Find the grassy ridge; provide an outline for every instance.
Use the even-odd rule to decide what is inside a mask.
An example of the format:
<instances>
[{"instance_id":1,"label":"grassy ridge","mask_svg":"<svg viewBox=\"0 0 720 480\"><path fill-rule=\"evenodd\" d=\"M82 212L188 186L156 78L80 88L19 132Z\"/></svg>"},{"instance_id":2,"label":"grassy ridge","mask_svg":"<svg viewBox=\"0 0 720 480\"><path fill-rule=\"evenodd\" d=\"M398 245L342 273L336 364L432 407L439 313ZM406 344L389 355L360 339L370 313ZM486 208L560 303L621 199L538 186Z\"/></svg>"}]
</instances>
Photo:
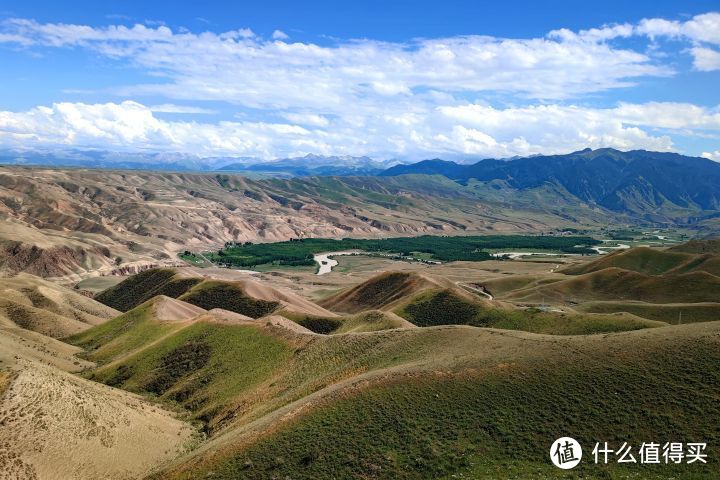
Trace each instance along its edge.
<instances>
[{"instance_id":1,"label":"grassy ridge","mask_svg":"<svg viewBox=\"0 0 720 480\"><path fill-rule=\"evenodd\" d=\"M667 324L628 315L569 314L555 312L543 311L534 308L526 309L514 309L494 307L487 303L477 301L451 289L425 291L394 310L396 314L421 327L444 325L468 325L482 327L489 327L557 335L578 335L626 331L663 326Z\"/></svg>"},{"instance_id":2,"label":"grassy ridge","mask_svg":"<svg viewBox=\"0 0 720 480\"><path fill-rule=\"evenodd\" d=\"M668 251L698 254L709 254L720 255L720 239L716 238L717 239L696 240L692 240L679 245L673 246Z\"/></svg>"},{"instance_id":3,"label":"grassy ridge","mask_svg":"<svg viewBox=\"0 0 720 480\"><path fill-rule=\"evenodd\" d=\"M280 302L255 299L247 295L236 283L212 280L206 280L196 285L184 294L178 299L208 310L215 308L220 308L242 314L254 318L258 318L270 314L280 306Z\"/></svg>"},{"instance_id":4,"label":"grassy ridge","mask_svg":"<svg viewBox=\"0 0 720 480\"><path fill-rule=\"evenodd\" d=\"M603 302L587 302L575 307L580 311L592 313L605 313L626 312L644 318L665 322L672 324L711 321L720 320L720 303L671 304L654 304L639 302L623 302L605 301Z\"/></svg>"},{"instance_id":5,"label":"grassy ridge","mask_svg":"<svg viewBox=\"0 0 720 480\"><path fill-rule=\"evenodd\" d=\"M205 280L201 278L182 278L174 270L158 268L146 271L128 278L122 282L100 293L96 298L100 302L113 307L121 311L127 311L158 295L165 295L172 298L176 298L208 310L214 308L221 308L252 317L257 318L271 313L280 306L280 302L257 299L248 296L239 282L232 282L216 280Z\"/></svg>"},{"instance_id":6,"label":"grassy ridge","mask_svg":"<svg viewBox=\"0 0 720 480\"><path fill-rule=\"evenodd\" d=\"M443 367L421 374L392 376L347 389L327 398L314 409L292 419L245 447L228 447L213 456L186 463L156 478L201 478L213 471L212 478L296 479L337 478L415 479L430 478L694 478L718 478L718 457L720 453L720 428L716 422L703 420L720 417L717 394L720 383L720 349L717 324L695 325L588 339L573 337L562 346L530 338L516 345L517 351L532 355L512 354L513 361L505 363L500 354L494 364L460 356L453 368ZM589 463L593 444L604 440L617 447L626 440L637 448L642 442L707 441L710 464L639 466L622 467L615 463L603 468ZM584 448L584 463L566 474L549 465L548 447L553 440L566 434L579 440ZM454 336L456 356L466 352L462 337ZM502 350L501 344L489 341L486 348ZM429 332L422 328L407 334Z\"/></svg>"},{"instance_id":7,"label":"grassy ridge","mask_svg":"<svg viewBox=\"0 0 720 480\"><path fill-rule=\"evenodd\" d=\"M292 350L287 343L263 332L259 327L240 325L227 325L200 321L178 331L150 348L141 349L118 364L112 364L92 372L92 379L134 392L157 396L164 402L179 405L191 412L191 417L211 424L222 420L222 410L236 396L265 380L279 368L291 356Z\"/></svg>"},{"instance_id":8,"label":"grassy ridge","mask_svg":"<svg viewBox=\"0 0 720 480\"><path fill-rule=\"evenodd\" d=\"M674 275L663 275L653 276L613 267L572 277L551 283L513 291L506 294L502 298L520 302L544 302L544 300L559 302L577 302L606 300L611 301L640 301L652 303L690 303L713 302L720 298L720 278L703 271Z\"/></svg>"},{"instance_id":9,"label":"grassy ridge","mask_svg":"<svg viewBox=\"0 0 720 480\"><path fill-rule=\"evenodd\" d=\"M412 327L412 325L402 318L393 313L376 310L370 310L358 314L341 317L325 317L310 315L293 314L292 312L280 312L280 314L292 320L310 330L316 333L325 334L336 334L349 333L370 332L400 328Z\"/></svg>"},{"instance_id":10,"label":"grassy ridge","mask_svg":"<svg viewBox=\"0 0 720 480\"><path fill-rule=\"evenodd\" d=\"M437 288L441 285L437 280L414 273L390 271L379 274L352 288L340 292L321 301L320 305L331 310L340 312L355 313L373 309L384 309L402 300L408 296L429 288ZM446 281L442 284L451 284Z\"/></svg>"},{"instance_id":11,"label":"grassy ridge","mask_svg":"<svg viewBox=\"0 0 720 480\"><path fill-rule=\"evenodd\" d=\"M563 273L577 275L601 270L606 268L613 267L619 268L649 275L661 275L691 260L693 256L683 253L678 253L662 251L646 247L638 247L631 249L618 251L608 255L603 256L594 261L570 267L562 270Z\"/></svg>"},{"instance_id":12,"label":"grassy ridge","mask_svg":"<svg viewBox=\"0 0 720 480\"><path fill-rule=\"evenodd\" d=\"M708 253L699 254L687 253L682 250L659 250L646 247L639 247L626 250L618 251L600 258L594 261L569 267L561 272L572 275L579 275L598 271L608 268L618 268L652 276L671 274L681 274L697 272L706 272L716 276L720 275L720 256ZM689 250L697 249L690 245Z\"/></svg>"},{"instance_id":13,"label":"grassy ridge","mask_svg":"<svg viewBox=\"0 0 720 480\"><path fill-rule=\"evenodd\" d=\"M120 355L132 352L165 335L183 327L183 323L175 322L157 322L152 317L153 302L149 301L105 323L65 339L66 342L80 347L86 350L82 357L100 364L107 363Z\"/></svg>"},{"instance_id":14,"label":"grassy ridge","mask_svg":"<svg viewBox=\"0 0 720 480\"><path fill-rule=\"evenodd\" d=\"M437 261L479 261L491 259L490 255L484 249L531 249L557 251L568 253L595 253L587 247L601 243L590 237L524 236L520 235L494 236L459 236L449 237L424 235L426 236L380 239L345 239L339 240L316 238L271 243L232 245L215 253L208 253L204 256L217 264L239 267L251 267L264 264L293 265L313 265L313 254L326 252L357 249L368 252L381 252L409 256L416 254L426 254Z\"/></svg>"},{"instance_id":15,"label":"grassy ridge","mask_svg":"<svg viewBox=\"0 0 720 480\"><path fill-rule=\"evenodd\" d=\"M176 273L173 269L155 268L132 276L116 285L101 292L95 296L95 300L121 311L127 311L158 295L165 295L172 298L177 298L202 281L198 278L178 278Z\"/></svg>"}]
</instances>

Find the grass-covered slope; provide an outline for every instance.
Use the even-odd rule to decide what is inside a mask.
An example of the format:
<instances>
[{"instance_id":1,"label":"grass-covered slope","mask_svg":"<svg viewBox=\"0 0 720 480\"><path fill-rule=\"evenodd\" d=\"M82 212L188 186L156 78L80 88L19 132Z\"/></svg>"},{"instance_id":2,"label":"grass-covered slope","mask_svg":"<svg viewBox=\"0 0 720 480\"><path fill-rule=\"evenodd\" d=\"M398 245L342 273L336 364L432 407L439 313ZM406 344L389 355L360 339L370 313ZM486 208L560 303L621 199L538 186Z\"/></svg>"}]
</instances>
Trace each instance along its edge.
<instances>
[{"instance_id":1,"label":"grass-covered slope","mask_svg":"<svg viewBox=\"0 0 720 480\"><path fill-rule=\"evenodd\" d=\"M229 281L184 276L184 274L171 269L153 269L133 276L99 294L96 298L107 305L115 305L120 311L126 311L160 295L178 299L206 310L217 308L227 310L254 318L259 318L281 309L297 313L325 316L334 316L331 312L291 292L279 290L252 279Z\"/></svg>"},{"instance_id":2,"label":"grass-covered slope","mask_svg":"<svg viewBox=\"0 0 720 480\"><path fill-rule=\"evenodd\" d=\"M653 276L613 267L594 272L572 276L557 282L513 291L503 297L511 301L542 303L547 301L555 302L581 303L586 301L607 300L615 301L622 300L633 300L654 303L686 303L713 302L720 298L720 277L702 271L673 275L661 275Z\"/></svg>"},{"instance_id":3,"label":"grass-covered slope","mask_svg":"<svg viewBox=\"0 0 720 480\"><path fill-rule=\"evenodd\" d=\"M692 240L679 245L674 246L668 249L669 251L696 254L707 254L720 255L720 239L716 238L714 239L696 240Z\"/></svg>"},{"instance_id":4,"label":"grass-covered slope","mask_svg":"<svg viewBox=\"0 0 720 480\"><path fill-rule=\"evenodd\" d=\"M385 310L391 308L406 297L428 289L452 286L452 283L444 279L436 279L414 273L404 272L384 272L369 279L361 284L341 292L321 301L321 305L329 310L346 313L357 313L368 310Z\"/></svg>"},{"instance_id":5,"label":"grass-covered slope","mask_svg":"<svg viewBox=\"0 0 720 480\"><path fill-rule=\"evenodd\" d=\"M370 310L345 318L341 326L333 332L335 334L369 332L394 329L399 328L412 328L416 326L392 312L387 312L376 310Z\"/></svg>"},{"instance_id":6,"label":"grass-covered slope","mask_svg":"<svg viewBox=\"0 0 720 480\"><path fill-rule=\"evenodd\" d=\"M265 332L258 326L247 324L224 324L213 319L202 317L185 328L178 329L147 348L140 349L133 354L94 372L91 378L98 381L139 393L155 396L164 402L178 405L191 412L193 418L212 424L225 420L224 415L232 416L232 412L222 411L234 398L271 377L293 352L290 343Z\"/></svg>"},{"instance_id":7,"label":"grass-covered slope","mask_svg":"<svg viewBox=\"0 0 720 480\"><path fill-rule=\"evenodd\" d=\"M96 300L123 312L127 311L158 295L165 295L172 298L176 298L187 292L191 288L203 280L198 278L180 278L175 270L163 268L158 268L145 271L130 277L116 285L107 289L95 296Z\"/></svg>"},{"instance_id":8,"label":"grass-covered slope","mask_svg":"<svg viewBox=\"0 0 720 480\"><path fill-rule=\"evenodd\" d=\"M156 297L105 323L65 339L66 342L80 347L87 351L82 355L89 360L101 364L107 363L122 355L127 355L138 349L143 348L166 335L187 326L187 322L162 322L155 319L153 313L155 303L162 301L162 297Z\"/></svg>"},{"instance_id":9,"label":"grass-covered slope","mask_svg":"<svg viewBox=\"0 0 720 480\"><path fill-rule=\"evenodd\" d=\"M711 321L720 321L720 303L698 303L680 304L676 303L664 304L658 304L630 301L599 301L597 302L587 302L575 307L580 311L592 313L605 313L626 312L644 318L665 322L672 324Z\"/></svg>"},{"instance_id":10,"label":"grass-covered slope","mask_svg":"<svg viewBox=\"0 0 720 480\"><path fill-rule=\"evenodd\" d=\"M594 261L573 266L566 268L561 272L572 275L579 275L598 271L608 268L618 268L648 275L679 274L697 272L706 272L717 276L720 275L720 256L708 253L699 254L689 253L683 250L660 250L647 247L638 247L630 249L618 251L605 255Z\"/></svg>"},{"instance_id":11,"label":"grass-covered slope","mask_svg":"<svg viewBox=\"0 0 720 480\"><path fill-rule=\"evenodd\" d=\"M183 460L153 478L272 479L351 478L406 479L435 478L718 478L717 459L720 454L720 426L710 419L720 416L720 321L598 336L553 337L461 327L398 330L376 334L332 336L314 345L329 359L341 352L347 361L361 367L356 375L269 414L264 421L231 427ZM607 468L588 462L595 442L606 441L617 448L625 440L636 447L646 441L665 442L675 440L708 442L709 463L676 466L656 465L622 467L613 461ZM548 446L560 436L573 436L584 446L585 461L574 471L563 473L548 463ZM368 349L372 341L384 348ZM338 352L338 342L347 344Z\"/></svg>"},{"instance_id":12,"label":"grass-covered slope","mask_svg":"<svg viewBox=\"0 0 720 480\"><path fill-rule=\"evenodd\" d=\"M476 299L457 289L428 290L409 299L395 310L397 314L418 326L425 327L444 325L467 325L515 330L558 335L577 335L624 331L664 326L665 323L648 320L629 314L604 315L600 314L579 314L545 311L535 308L520 309L501 306L492 302Z\"/></svg>"},{"instance_id":13,"label":"grass-covered slope","mask_svg":"<svg viewBox=\"0 0 720 480\"><path fill-rule=\"evenodd\" d=\"M299 315L286 312L282 312L283 315L311 331L320 334L332 334L353 333L370 332L400 328L413 328L415 325L392 312L377 310L369 310L357 314L338 317L326 317L310 315Z\"/></svg>"},{"instance_id":14,"label":"grass-covered slope","mask_svg":"<svg viewBox=\"0 0 720 480\"><path fill-rule=\"evenodd\" d=\"M178 299L208 310L215 308L219 308L242 314L254 318L258 318L269 314L276 310L281 304L277 301L270 301L254 298L246 294L241 285L235 282L208 280L195 285Z\"/></svg>"}]
</instances>

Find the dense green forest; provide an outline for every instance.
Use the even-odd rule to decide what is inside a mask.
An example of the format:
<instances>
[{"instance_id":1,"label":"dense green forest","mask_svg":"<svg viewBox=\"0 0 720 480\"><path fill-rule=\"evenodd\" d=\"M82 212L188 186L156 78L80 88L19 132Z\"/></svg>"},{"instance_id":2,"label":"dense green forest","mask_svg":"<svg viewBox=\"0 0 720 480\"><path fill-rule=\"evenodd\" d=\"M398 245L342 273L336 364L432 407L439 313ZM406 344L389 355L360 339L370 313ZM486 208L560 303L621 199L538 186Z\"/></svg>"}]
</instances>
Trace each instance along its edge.
<instances>
[{"instance_id":1,"label":"dense green forest","mask_svg":"<svg viewBox=\"0 0 720 480\"><path fill-rule=\"evenodd\" d=\"M298 239L282 242L253 244L248 242L243 244L228 243L225 248L217 252L203 254L207 259L219 265L235 267L250 267L267 264L293 266L314 265L313 254L349 250L358 250L379 254L390 254L408 257L418 257L442 262L459 261L481 261L491 259L488 249L528 249L577 254L590 254L595 252L588 247L602 242L587 236L533 236L511 235L473 236L426 236L378 239L354 239L346 238L341 240L317 238ZM186 256L193 255L186 251Z\"/></svg>"}]
</instances>

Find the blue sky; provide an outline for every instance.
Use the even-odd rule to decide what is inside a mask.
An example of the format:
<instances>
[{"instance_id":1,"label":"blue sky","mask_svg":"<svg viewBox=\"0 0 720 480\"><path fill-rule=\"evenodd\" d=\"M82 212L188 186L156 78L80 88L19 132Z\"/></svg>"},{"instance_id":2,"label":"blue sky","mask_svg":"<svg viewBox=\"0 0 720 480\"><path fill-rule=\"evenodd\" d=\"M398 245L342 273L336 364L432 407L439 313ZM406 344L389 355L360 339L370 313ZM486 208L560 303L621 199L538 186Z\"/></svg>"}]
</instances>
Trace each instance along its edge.
<instances>
[{"instance_id":1,"label":"blue sky","mask_svg":"<svg viewBox=\"0 0 720 480\"><path fill-rule=\"evenodd\" d=\"M435 156L463 160L543 153L561 153L588 147L640 148L675 151L720 160L720 7L717 1L671 2L460 2L377 1L151 2L61 2L5 1L0 8L0 148L41 149L88 148L140 152L176 152L204 156L249 156L266 159L311 153L354 155L415 160Z\"/></svg>"}]
</instances>

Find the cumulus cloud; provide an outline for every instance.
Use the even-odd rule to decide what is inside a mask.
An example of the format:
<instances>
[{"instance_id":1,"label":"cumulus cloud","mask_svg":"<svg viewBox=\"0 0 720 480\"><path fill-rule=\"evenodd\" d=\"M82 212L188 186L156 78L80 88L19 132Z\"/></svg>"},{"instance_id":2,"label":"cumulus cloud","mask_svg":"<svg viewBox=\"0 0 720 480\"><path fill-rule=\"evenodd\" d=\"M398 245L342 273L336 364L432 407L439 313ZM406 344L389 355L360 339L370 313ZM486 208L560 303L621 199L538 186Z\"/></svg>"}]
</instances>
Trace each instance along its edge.
<instances>
[{"instance_id":1,"label":"cumulus cloud","mask_svg":"<svg viewBox=\"0 0 720 480\"><path fill-rule=\"evenodd\" d=\"M549 36L566 40L598 42L603 42L619 38L625 38L633 36L646 36L653 40L661 38L686 39L692 41L720 44L720 12L710 12L703 14L697 15L686 21L671 20L660 18L643 19L637 24L628 24L630 23L606 25L599 28L593 28L576 32L566 29L561 29L550 32Z\"/></svg>"},{"instance_id":2,"label":"cumulus cloud","mask_svg":"<svg viewBox=\"0 0 720 480\"><path fill-rule=\"evenodd\" d=\"M443 106L416 112L354 118L335 118L331 121L319 115L298 113L284 115L289 122L222 121L214 123L163 120L153 115L152 109L135 101L103 104L59 103L22 112L0 111L0 144L7 146L89 146L107 149L171 151L210 156L216 155L257 156L266 158L301 155L309 153L366 155L387 158L393 156L416 158L430 153L454 158L503 157L541 153L561 153L588 147L643 148L655 150L670 150L674 145L666 133L651 133L651 129L695 129L711 132L720 132L720 113L690 104L666 103L622 104L612 108L602 109L570 105L543 105L500 109L475 103Z\"/></svg>"},{"instance_id":3,"label":"cumulus cloud","mask_svg":"<svg viewBox=\"0 0 720 480\"><path fill-rule=\"evenodd\" d=\"M703 157L711 160L720 162L720 150L717 150L713 152L703 152L701 156Z\"/></svg>"},{"instance_id":4,"label":"cumulus cloud","mask_svg":"<svg viewBox=\"0 0 720 480\"><path fill-rule=\"evenodd\" d=\"M687 21L675 21L657 18L651 19L646 19L640 22L636 29L637 33L646 35L652 38L661 37L673 37L678 38L683 37L694 41L720 44L720 13L714 12L698 15Z\"/></svg>"},{"instance_id":5,"label":"cumulus cloud","mask_svg":"<svg viewBox=\"0 0 720 480\"><path fill-rule=\"evenodd\" d=\"M694 58L694 66L697 70L704 71L709 71L720 70L720 52L709 48L697 47L693 47L691 51Z\"/></svg>"},{"instance_id":6,"label":"cumulus cloud","mask_svg":"<svg viewBox=\"0 0 720 480\"><path fill-rule=\"evenodd\" d=\"M676 72L645 44L661 38L684 42L680 55L692 54L696 71L720 70L720 13L708 13L683 21L647 19L635 24L610 25L576 32L560 29L538 38L518 39L473 35L417 40L403 43L369 40L335 41L324 44L293 42L279 29L266 39L245 28L220 33L175 31L163 25L120 25L101 27L14 19L0 23L0 43L43 52L71 48L91 52L129 65L147 74L153 82L115 86L111 92L126 98L161 97L165 103L148 107L137 101L113 103L59 103L18 112L0 112L0 144L91 146L112 149L151 149L213 155L248 155L268 158L309 153L418 158L430 155L503 157L539 153L558 153L589 147L644 148L664 151L673 148L672 134L703 134L720 129L719 109L683 103L622 103L605 108L583 106L582 98L633 85L648 76L670 76ZM219 101L242 107L243 116L229 122L170 121L154 113L215 114L213 110L186 105L194 101ZM521 106L499 107L483 103L483 98L511 99ZM642 36L647 42L619 40Z\"/></svg>"},{"instance_id":7,"label":"cumulus cloud","mask_svg":"<svg viewBox=\"0 0 720 480\"><path fill-rule=\"evenodd\" d=\"M720 12L710 12L698 15L686 21L671 20L660 18L643 19L637 25L626 24L607 25L600 28L596 28L574 32L567 29L561 29L550 32L549 36L567 41L586 42L594 43L635 36L645 36L654 41L662 39L669 39L690 42L694 46L688 50L692 55L694 67L701 71L710 71L720 69L720 54L715 50L708 48L702 45L720 45Z\"/></svg>"},{"instance_id":8,"label":"cumulus cloud","mask_svg":"<svg viewBox=\"0 0 720 480\"><path fill-rule=\"evenodd\" d=\"M258 37L248 30L214 33L175 32L164 26L153 28L144 25L97 27L67 24L42 24L32 20L16 19L4 23L0 33L10 36L3 41L43 47L81 47L115 59L125 59L155 75L169 79L164 83L127 87L120 92L128 94L162 94L172 98L222 100L256 108L307 108L321 105L338 110L347 108L348 103L384 103L386 97L411 95L418 90L431 89L450 92L472 92L495 91L514 93L528 98L559 99L631 85L636 77L671 75L673 70L656 64L644 53L612 47L602 42L577 41L563 38L506 39L483 36L468 36L419 40L407 43L382 42L370 40L342 41L332 45L286 42L277 32L270 41Z\"/></svg>"},{"instance_id":9,"label":"cumulus cloud","mask_svg":"<svg viewBox=\"0 0 720 480\"><path fill-rule=\"evenodd\" d=\"M326 127L329 123L328 118L322 115L310 113L297 113L287 112L280 115L291 122L304 125L308 125L320 127Z\"/></svg>"},{"instance_id":10,"label":"cumulus cloud","mask_svg":"<svg viewBox=\"0 0 720 480\"><path fill-rule=\"evenodd\" d=\"M214 114L219 113L215 110L193 106L184 105L168 104L161 104L159 105L154 105L149 107L151 111L155 112L164 113L191 114Z\"/></svg>"}]
</instances>

